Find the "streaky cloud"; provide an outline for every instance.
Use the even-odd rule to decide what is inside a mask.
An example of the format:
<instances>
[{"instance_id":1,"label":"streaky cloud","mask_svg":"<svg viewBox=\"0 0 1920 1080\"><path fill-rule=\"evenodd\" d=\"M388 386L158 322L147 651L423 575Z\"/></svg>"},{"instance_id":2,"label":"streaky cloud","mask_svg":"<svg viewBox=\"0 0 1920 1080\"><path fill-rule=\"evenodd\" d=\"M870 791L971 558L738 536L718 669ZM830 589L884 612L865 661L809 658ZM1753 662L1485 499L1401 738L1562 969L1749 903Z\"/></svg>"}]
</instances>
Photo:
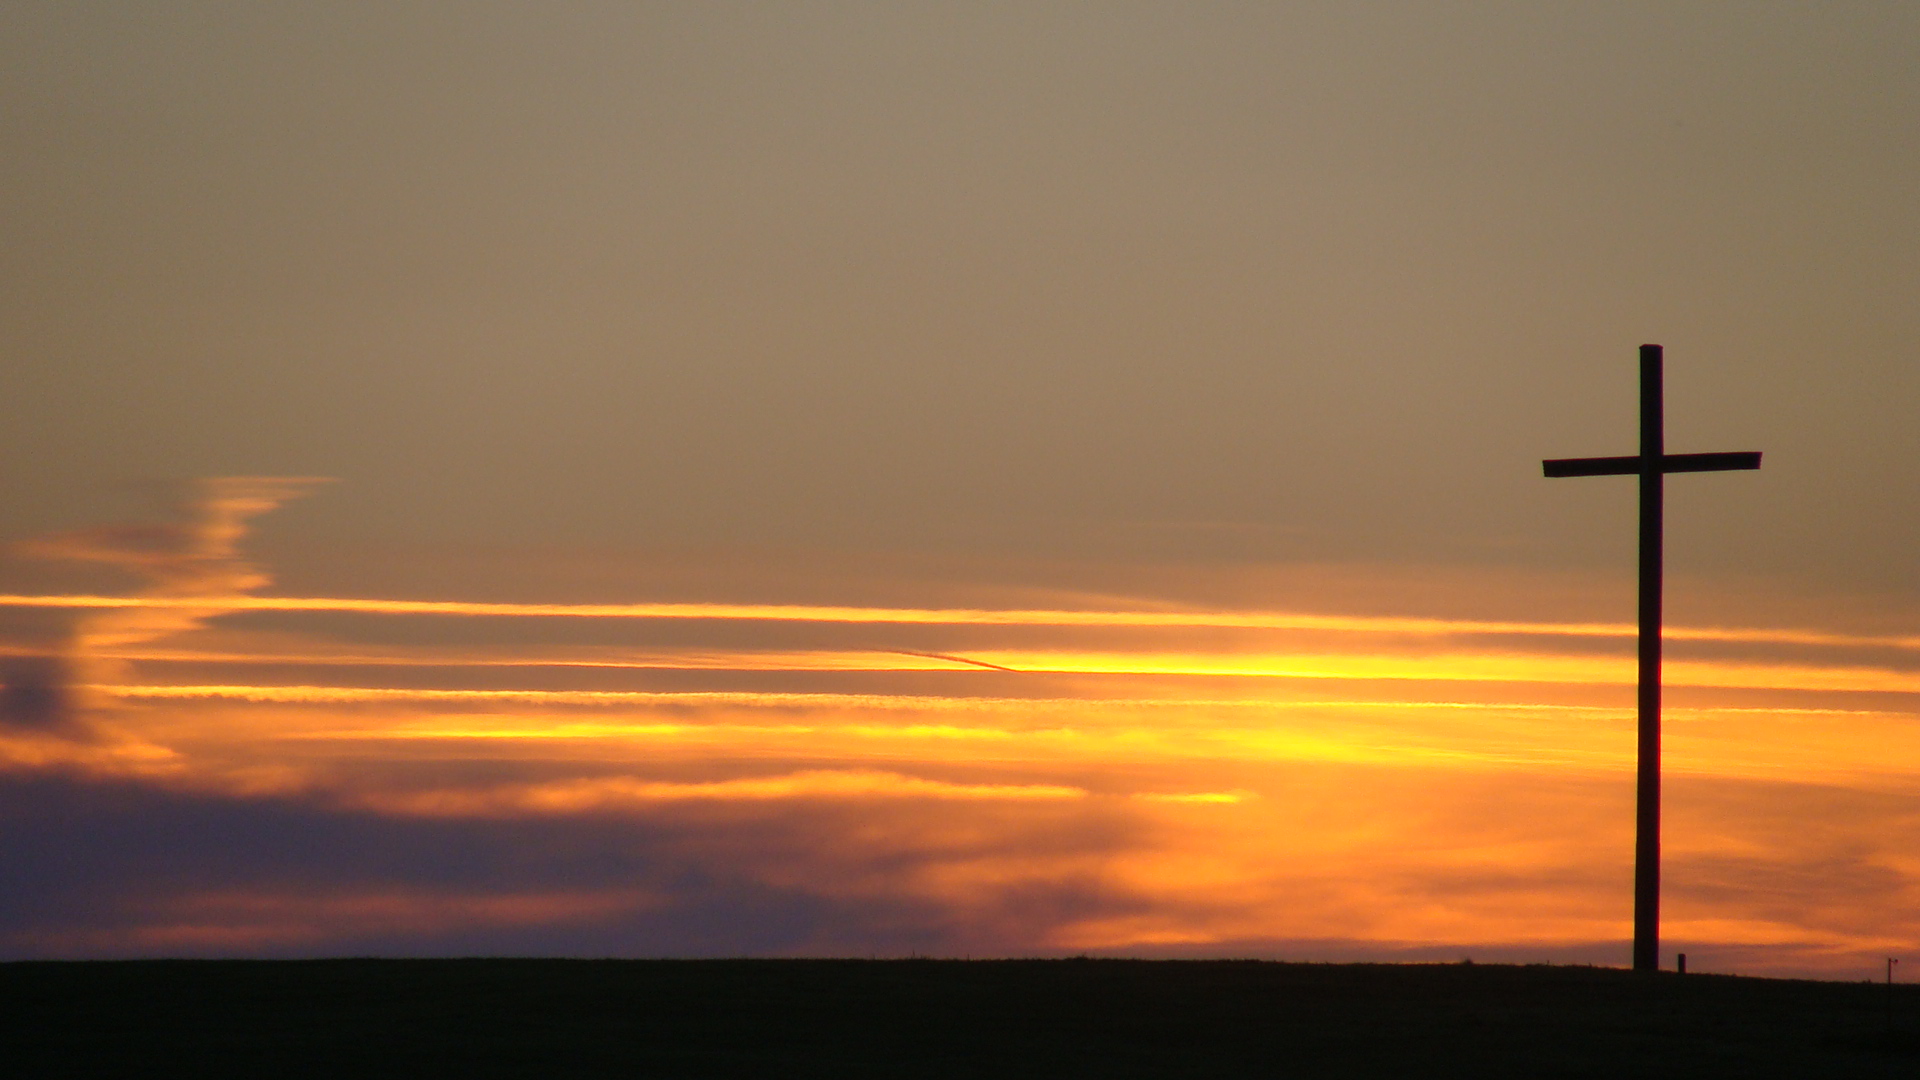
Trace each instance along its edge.
<instances>
[{"instance_id":1,"label":"streaky cloud","mask_svg":"<svg viewBox=\"0 0 1920 1080\"><path fill-rule=\"evenodd\" d=\"M898 798L1031 801L1087 798L1089 793L1083 788L1054 784L969 784L936 780L894 772L863 770L813 770L781 775L691 782L644 780L627 777L595 778L548 784L521 785L482 790L448 790L414 793L389 793L366 797L362 804L381 811L433 815L479 815L539 813L575 814L681 800L743 801Z\"/></svg>"}]
</instances>

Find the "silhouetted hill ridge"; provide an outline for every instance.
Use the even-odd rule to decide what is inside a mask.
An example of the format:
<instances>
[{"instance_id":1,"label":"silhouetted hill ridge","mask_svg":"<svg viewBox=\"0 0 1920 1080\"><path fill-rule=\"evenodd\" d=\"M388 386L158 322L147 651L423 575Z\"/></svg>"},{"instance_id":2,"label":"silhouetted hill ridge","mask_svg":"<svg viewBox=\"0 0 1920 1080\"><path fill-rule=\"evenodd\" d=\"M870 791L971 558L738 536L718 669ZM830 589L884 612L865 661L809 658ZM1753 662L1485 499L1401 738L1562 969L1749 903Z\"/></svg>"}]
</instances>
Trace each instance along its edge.
<instances>
[{"instance_id":1,"label":"silhouetted hill ridge","mask_svg":"<svg viewBox=\"0 0 1920 1080\"><path fill-rule=\"evenodd\" d=\"M139 1075L569 1077L900 1077L1019 1076L1180 1077L1424 1075L1465 1070L1492 1076L1913 1076L1920 1065L1920 988L1706 975L1649 975L1592 967L1104 960L352 960L19 962L0 965L0 1053L10 1076L68 1077Z\"/></svg>"}]
</instances>

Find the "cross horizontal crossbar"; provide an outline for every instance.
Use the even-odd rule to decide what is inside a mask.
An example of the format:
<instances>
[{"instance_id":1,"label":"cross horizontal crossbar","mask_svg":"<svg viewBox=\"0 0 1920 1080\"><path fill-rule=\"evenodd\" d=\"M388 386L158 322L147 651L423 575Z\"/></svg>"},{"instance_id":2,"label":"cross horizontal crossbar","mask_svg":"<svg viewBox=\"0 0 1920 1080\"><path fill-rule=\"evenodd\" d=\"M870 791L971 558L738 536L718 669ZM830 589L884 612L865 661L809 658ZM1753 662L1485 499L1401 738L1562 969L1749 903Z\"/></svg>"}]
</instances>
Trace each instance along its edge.
<instances>
[{"instance_id":1,"label":"cross horizontal crossbar","mask_svg":"<svg viewBox=\"0 0 1920 1080\"><path fill-rule=\"evenodd\" d=\"M1721 452L1717 453L1673 454L1661 455L1662 473L1750 470L1760 469L1762 453L1758 452ZM1564 477L1614 475L1638 475L1641 470L1641 456L1628 456L1568 459L1551 459L1543 461L1545 477Z\"/></svg>"}]
</instances>

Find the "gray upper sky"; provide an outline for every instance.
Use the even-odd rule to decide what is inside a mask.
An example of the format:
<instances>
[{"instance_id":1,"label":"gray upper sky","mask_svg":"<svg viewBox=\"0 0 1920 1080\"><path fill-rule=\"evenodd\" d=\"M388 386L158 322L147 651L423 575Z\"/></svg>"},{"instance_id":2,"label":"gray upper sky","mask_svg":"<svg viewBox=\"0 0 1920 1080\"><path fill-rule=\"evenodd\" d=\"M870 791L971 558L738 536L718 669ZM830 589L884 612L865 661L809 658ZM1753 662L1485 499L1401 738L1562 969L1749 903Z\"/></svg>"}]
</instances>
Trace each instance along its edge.
<instances>
[{"instance_id":1,"label":"gray upper sky","mask_svg":"<svg viewBox=\"0 0 1920 1080\"><path fill-rule=\"evenodd\" d=\"M323 475L341 479L270 525L318 543L809 547L1278 561L1334 558L1584 567L1631 565L1631 482L1540 480L1539 458L1633 451L1634 348L1667 344L1671 450L1764 449L1761 475L1682 478L1670 485L1673 564L1867 590L1915 590L1920 518L1920 6L1909 4L971 4L15 3L0 12L0 351L0 491L8 540L114 513L129 481L224 474Z\"/></svg>"}]
</instances>

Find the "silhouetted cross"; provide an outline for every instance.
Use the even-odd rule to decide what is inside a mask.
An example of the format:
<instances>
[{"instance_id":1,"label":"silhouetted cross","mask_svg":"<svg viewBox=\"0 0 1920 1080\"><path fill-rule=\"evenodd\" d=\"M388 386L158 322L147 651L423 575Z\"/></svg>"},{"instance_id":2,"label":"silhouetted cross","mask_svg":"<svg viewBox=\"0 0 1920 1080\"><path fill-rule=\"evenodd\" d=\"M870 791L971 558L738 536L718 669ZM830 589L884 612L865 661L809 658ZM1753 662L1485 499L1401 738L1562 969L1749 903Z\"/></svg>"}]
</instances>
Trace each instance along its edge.
<instances>
[{"instance_id":1,"label":"silhouetted cross","mask_svg":"<svg viewBox=\"0 0 1920 1080\"><path fill-rule=\"evenodd\" d=\"M1638 750L1633 969L1652 972L1659 968L1662 536L1664 473L1759 469L1761 452L1742 452L1669 455L1664 452L1662 346L1640 346L1640 452L1637 456L1546 460L1542 463L1546 477L1638 475L1640 499L1638 631Z\"/></svg>"}]
</instances>

